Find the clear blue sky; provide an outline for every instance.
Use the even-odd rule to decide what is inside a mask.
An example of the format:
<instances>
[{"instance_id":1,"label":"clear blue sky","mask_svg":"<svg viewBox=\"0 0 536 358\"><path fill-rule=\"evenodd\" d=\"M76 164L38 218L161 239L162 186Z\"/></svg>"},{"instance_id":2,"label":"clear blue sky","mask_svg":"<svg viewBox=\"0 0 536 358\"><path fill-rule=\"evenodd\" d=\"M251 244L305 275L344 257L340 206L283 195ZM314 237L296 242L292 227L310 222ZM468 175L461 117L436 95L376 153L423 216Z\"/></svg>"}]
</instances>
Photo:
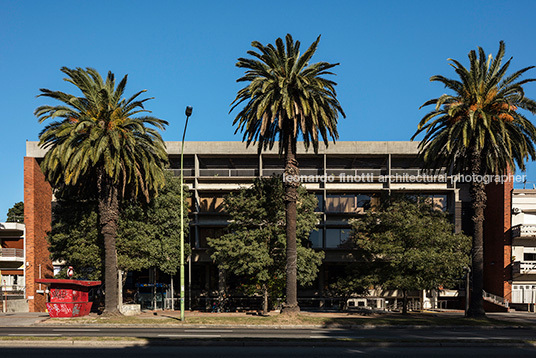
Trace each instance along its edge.
<instances>
[{"instance_id":1,"label":"clear blue sky","mask_svg":"<svg viewBox=\"0 0 536 358\"><path fill-rule=\"evenodd\" d=\"M455 58L467 65L467 52L481 45L486 52L495 54L500 40L506 41L507 57L514 56L513 70L536 64L536 40L535 1L329 1L154 1L16 1L0 0L0 76L2 83L0 102L2 113L0 132L0 222L5 220L7 211L14 203L23 200L23 160L26 140L35 141L43 127L32 114L36 107L52 101L35 98L40 87L73 92L73 88L62 80L61 67L94 67L104 75L110 69L118 77L129 74L127 95L144 88L155 99L146 104L155 116L168 120L171 124L163 134L164 140L180 140L186 105L193 105L194 111L187 140L241 140L240 136L234 134L229 106L239 88L235 81L243 72L234 66L238 57L245 56L252 40L269 43L289 32L306 47L321 33L322 39L313 61L341 62L336 69L339 99L347 115L339 124L340 140L409 140L425 110L418 110L422 103L445 92L441 84L429 82L430 76L437 74L456 77L446 58ZM536 165L532 164L527 171L529 181L536 182ZM536 84L528 84L525 93L532 98L536 98Z\"/></svg>"}]
</instances>

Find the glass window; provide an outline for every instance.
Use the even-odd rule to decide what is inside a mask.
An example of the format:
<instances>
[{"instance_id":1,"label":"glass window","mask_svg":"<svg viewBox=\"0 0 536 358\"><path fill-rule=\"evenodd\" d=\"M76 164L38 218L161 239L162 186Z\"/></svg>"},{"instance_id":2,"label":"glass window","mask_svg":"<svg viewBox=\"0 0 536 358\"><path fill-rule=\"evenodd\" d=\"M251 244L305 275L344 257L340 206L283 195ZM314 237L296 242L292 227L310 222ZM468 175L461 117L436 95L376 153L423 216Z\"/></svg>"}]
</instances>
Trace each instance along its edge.
<instances>
[{"instance_id":1,"label":"glass window","mask_svg":"<svg viewBox=\"0 0 536 358\"><path fill-rule=\"evenodd\" d=\"M326 231L326 248L341 248L349 244L351 229L349 228L327 228Z\"/></svg>"},{"instance_id":2,"label":"glass window","mask_svg":"<svg viewBox=\"0 0 536 358\"><path fill-rule=\"evenodd\" d=\"M316 206L315 212L323 212L324 208L324 199L323 194L315 194L318 202L317 207Z\"/></svg>"},{"instance_id":3,"label":"glass window","mask_svg":"<svg viewBox=\"0 0 536 358\"><path fill-rule=\"evenodd\" d=\"M225 194L203 194L199 199L199 212L215 212L219 213L224 211L224 202Z\"/></svg>"},{"instance_id":4,"label":"glass window","mask_svg":"<svg viewBox=\"0 0 536 358\"><path fill-rule=\"evenodd\" d=\"M432 205L434 209L437 209L446 212L448 208L447 205L447 195L431 195L427 198Z\"/></svg>"},{"instance_id":5,"label":"glass window","mask_svg":"<svg viewBox=\"0 0 536 358\"><path fill-rule=\"evenodd\" d=\"M536 261L536 253L524 253L524 261Z\"/></svg>"},{"instance_id":6,"label":"glass window","mask_svg":"<svg viewBox=\"0 0 536 358\"><path fill-rule=\"evenodd\" d=\"M355 194L329 194L326 198L326 212L338 212L345 213L362 212L370 207L371 198L369 195Z\"/></svg>"},{"instance_id":7,"label":"glass window","mask_svg":"<svg viewBox=\"0 0 536 358\"><path fill-rule=\"evenodd\" d=\"M309 240L312 248L322 248L323 231L322 229L319 229L312 231L309 237Z\"/></svg>"}]
</instances>

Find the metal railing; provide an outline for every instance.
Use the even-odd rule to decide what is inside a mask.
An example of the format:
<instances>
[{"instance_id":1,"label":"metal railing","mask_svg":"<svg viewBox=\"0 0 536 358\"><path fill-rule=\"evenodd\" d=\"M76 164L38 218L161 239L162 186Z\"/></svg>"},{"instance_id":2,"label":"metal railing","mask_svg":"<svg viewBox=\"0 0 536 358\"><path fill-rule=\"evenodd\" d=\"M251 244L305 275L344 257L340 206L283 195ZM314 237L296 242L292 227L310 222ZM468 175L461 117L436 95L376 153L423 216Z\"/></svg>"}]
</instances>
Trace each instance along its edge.
<instances>
[{"instance_id":1,"label":"metal railing","mask_svg":"<svg viewBox=\"0 0 536 358\"><path fill-rule=\"evenodd\" d=\"M258 169L235 169L219 168L217 169L199 169L199 175L202 177L250 177L258 175Z\"/></svg>"},{"instance_id":2,"label":"metal railing","mask_svg":"<svg viewBox=\"0 0 536 358\"><path fill-rule=\"evenodd\" d=\"M504 299L504 298L491 293L489 293L483 290L482 292L483 296L484 299L492 302L505 307L508 308L509 306L509 301Z\"/></svg>"},{"instance_id":3,"label":"metal railing","mask_svg":"<svg viewBox=\"0 0 536 358\"><path fill-rule=\"evenodd\" d=\"M511 228L512 236L512 238L523 237L535 237L536 235L536 225L532 224L520 224Z\"/></svg>"},{"instance_id":4,"label":"metal railing","mask_svg":"<svg viewBox=\"0 0 536 358\"><path fill-rule=\"evenodd\" d=\"M186 177L190 177L195 175L195 170L190 168L184 168L183 171L183 175ZM172 172L174 176L176 176L180 177L181 172L180 169L167 169Z\"/></svg>"},{"instance_id":5,"label":"metal railing","mask_svg":"<svg viewBox=\"0 0 536 358\"><path fill-rule=\"evenodd\" d=\"M24 258L24 250L22 249L8 248L0 248L0 257L5 258Z\"/></svg>"},{"instance_id":6,"label":"metal railing","mask_svg":"<svg viewBox=\"0 0 536 358\"><path fill-rule=\"evenodd\" d=\"M536 262L520 262L519 265L519 269L520 273L536 273Z\"/></svg>"}]
</instances>

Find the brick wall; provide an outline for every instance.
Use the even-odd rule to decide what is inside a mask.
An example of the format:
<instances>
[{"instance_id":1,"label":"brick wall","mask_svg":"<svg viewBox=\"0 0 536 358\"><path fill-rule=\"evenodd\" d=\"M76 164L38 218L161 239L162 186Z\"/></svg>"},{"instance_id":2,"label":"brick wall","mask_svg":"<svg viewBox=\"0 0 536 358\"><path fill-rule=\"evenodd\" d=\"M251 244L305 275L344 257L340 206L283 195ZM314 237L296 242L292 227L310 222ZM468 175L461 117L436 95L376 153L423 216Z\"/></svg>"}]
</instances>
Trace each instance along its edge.
<instances>
[{"instance_id":1,"label":"brick wall","mask_svg":"<svg viewBox=\"0 0 536 358\"><path fill-rule=\"evenodd\" d=\"M507 182L503 184L490 184L486 186L487 200L487 205L485 210L484 233L484 290L502 297L511 302L511 281L512 277L511 262L512 249L511 236L511 198L513 187L513 182Z\"/></svg>"},{"instance_id":2,"label":"brick wall","mask_svg":"<svg viewBox=\"0 0 536 358\"><path fill-rule=\"evenodd\" d=\"M45 305L45 295L42 293L37 293L36 290L40 289L40 285L34 282L41 276L43 278L53 278L53 269L49 254L46 236L51 227L51 213L52 191L50 186L47 182L36 159L31 157L24 157L24 204L25 206L24 217L26 228L26 295L28 299L30 312L44 312L46 308ZM43 285L41 289L45 290L47 288Z\"/></svg>"}]
</instances>

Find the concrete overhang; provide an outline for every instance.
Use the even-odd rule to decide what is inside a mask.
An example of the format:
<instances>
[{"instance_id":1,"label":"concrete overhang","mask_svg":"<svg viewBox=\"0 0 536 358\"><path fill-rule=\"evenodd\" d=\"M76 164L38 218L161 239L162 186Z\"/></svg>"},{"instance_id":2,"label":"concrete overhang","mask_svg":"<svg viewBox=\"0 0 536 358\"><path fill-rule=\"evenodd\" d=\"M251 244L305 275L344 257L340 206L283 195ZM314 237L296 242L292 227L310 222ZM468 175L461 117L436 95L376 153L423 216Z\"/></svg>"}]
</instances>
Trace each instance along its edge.
<instances>
[{"instance_id":1,"label":"concrete overhang","mask_svg":"<svg viewBox=\"0 0 536 358\"><path fill-rule=\"evenodd\" d=\"M389 154L398 155L417 155L419 142L403 141L339 141L326 147L323 143L319 145L318 154L360 155L385 155ZM246 146L245 142L235 141L185 141L184 154L215 155L240 155L247 154L252 155L257 154L257 145ZM35 141L26 141L26 157L43 158L47 150L39 147L39 142ZM168 154L173 155L180 155L181 149L181 142L177 141L167 141L166 144ZM306 151L302 142L298 142L298 154L315 154L312 146ZM269 154L278 155L277 142L271 150L263 151L264 154Z\"/></svg>"},{"instance_id":2,"label":"concrete overhang","mask_svg":"<svg viewBox=\"0 0 536 358\"><path fill-rule=\"evenodd\" d=\"M10 222L3 222L5 223L0 223L0 235L8 235L23 236L24 234L25 229L25 225L20 223Z\"/></svg>"}]
</instances>

